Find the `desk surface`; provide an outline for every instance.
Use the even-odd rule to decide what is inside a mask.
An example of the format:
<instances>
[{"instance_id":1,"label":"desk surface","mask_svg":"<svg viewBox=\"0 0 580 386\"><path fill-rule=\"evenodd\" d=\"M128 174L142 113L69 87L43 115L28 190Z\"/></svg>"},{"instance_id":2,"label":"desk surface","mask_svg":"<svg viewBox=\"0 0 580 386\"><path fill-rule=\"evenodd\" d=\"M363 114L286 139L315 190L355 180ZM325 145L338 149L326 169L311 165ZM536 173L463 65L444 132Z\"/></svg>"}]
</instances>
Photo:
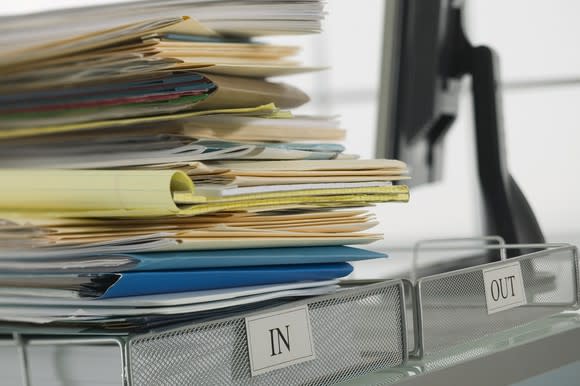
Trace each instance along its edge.
<instances>
[{"instance_id":1,"label":"desk surface","mask_svg":"<svg viewBox=\"0 0 580 386\"><path fill-rule=\"evenodd\" d=\"M580 361L580 313L568 312L483 338L475 342L460 345L419 360L411 361L404 367L373 373L341 385L385 385L394 384L404 386L468 385L472 386L505 385L516 383L575 362ZM571 365L566 371L579 372L580 366Z\"/></svg>"}]
</instances>

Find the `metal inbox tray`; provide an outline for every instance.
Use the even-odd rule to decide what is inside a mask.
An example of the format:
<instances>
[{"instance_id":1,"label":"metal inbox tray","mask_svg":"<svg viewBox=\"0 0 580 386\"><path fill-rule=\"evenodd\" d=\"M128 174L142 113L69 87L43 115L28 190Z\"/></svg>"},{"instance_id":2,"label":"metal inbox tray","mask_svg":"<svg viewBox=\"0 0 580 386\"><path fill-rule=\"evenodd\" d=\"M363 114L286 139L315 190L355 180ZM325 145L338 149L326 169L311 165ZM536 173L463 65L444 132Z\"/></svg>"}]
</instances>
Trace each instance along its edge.
<instances>
[{"instance_id":1,"label":"metal inbox tray","mask_svg":"<svg viewBox=\"0 0 580 386\"><path fill-rule=\"evenodd\" d=\"M484 245L485 250L501 250L501 260L468 268L422 277L407 284L412 289L413 333L413 348L410 354L412 358L419 358L467 342L476 340L484 336L528 323L560 312L578 307L578 284L579 280L577 251L576 247L566 244L542 244L512 245L504 244L502 240L496 237L478 239L496 241L497 245ZM488 312L484 272L495 271L516 265L520 267L526 303L492 313ZM507 259L505 250L514 249L533 249L538 251ZM459 240L430 240L415 247L415 252L425 245ZM415 268L418 253L414 257Z\"/></svg>"},{"instance_id":2,"label":"metal inbox tray","mask_svg":"<svg viewBox=\"0 0 580 386\"><path fill-rule=\"evenodd\" d=\"M408 350L406 340L404 291L403 280L392 280L351 289L343 289L334 294L321 296L290 302L281 306L260 311L223 319L128 336L79 338L71 337L39 337L15 336L22 355L24 385L28 384L29 374L33 366L25 355L28 348L40 345L90 345L107 344L115 346L122 369L118 384L139 386L146 385L328 385L347 380L376 370L399 366L406 361ZM315 355L314 359L252 376L247 338L246 319L266 313L277 312L307 306L309 316Z\"/></svg>"}]
</instances>

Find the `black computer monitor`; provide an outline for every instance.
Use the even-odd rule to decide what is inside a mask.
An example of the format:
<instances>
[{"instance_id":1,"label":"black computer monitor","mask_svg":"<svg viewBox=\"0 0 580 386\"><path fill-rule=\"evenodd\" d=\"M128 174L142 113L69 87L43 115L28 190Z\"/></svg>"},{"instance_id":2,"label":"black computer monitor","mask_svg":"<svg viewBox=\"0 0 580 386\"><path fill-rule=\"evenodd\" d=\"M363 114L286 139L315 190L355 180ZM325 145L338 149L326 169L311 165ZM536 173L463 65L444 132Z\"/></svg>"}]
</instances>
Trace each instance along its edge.
<instances>
[{"instance_id":1,"label":"black computer monitor","mask_svg":"<svg viewBox=\"0 0 580 386\"><path fill-rule=\"evenodd\" d=\"M383 59L378 138L376 144L376 156L383 158L392 158L405 160L412 171L413 179L408 182L412 185L418 185L439 180L441 176L441 168L443 156L442 139L457 115L457 108L460 76L451 76L450 60L446 60L451 53L452 48L448 39L453 27L455 9L448 0L386 0L383 47Z\"/></svg>"},{"instance_id":2,"label":"black computer monitor","mask_svg":"<svg viewBox=\"0 0 580 386\"><path fill-rule=\"evenodd\" d=\"M524 196L508 170L503 139L497 60L493 51L485 46L473 47L465 37L462 26L463 1L451 0L385 0L383 56L376 151L377 157L399 159L408 163L412 178L408 183L413 186L440 180L444 159L443 138L458 114L458 103L461 80L467 75L471 77L475 121L477 158L480 184L486 210L486 233L502 236L508 243L539 243L545 241L534 214Z\"/></svg>"}]
</instances>

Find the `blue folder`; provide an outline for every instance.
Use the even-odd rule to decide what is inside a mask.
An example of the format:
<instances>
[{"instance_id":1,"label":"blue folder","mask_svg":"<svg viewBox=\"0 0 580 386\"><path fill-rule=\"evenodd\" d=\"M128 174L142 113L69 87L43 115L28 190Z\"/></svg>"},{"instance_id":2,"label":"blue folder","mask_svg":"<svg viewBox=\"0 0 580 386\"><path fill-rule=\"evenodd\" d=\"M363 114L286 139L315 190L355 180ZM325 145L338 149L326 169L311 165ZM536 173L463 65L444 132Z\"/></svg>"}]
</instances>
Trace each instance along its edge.
<instances>
[{"instance_id":1,"label":"blue folder","mask_svg":"<svg viewBox=\"0 0 580 386\"><path fill-rule=\"evenodd\" d=\"M352 247L340 246L325 246L321 247L300 247L217 250L151 253L131 254L123 254L135 260L137 265L126 270L128 271L145 271L168 270L246 266L281 265L343 262L382 258L388 257L384 254Z\"/></svg>"},{"instance_id":2,"label":"blue folder","mask_svg":"<svg viewBox=\"0 0 580 386\"><path fill-rule=\"evenodd\" d=\"M166 293L195 291L271 284L329 280L346 276L352 272L352 266L347 263L330 263L328 264L312 264L277 266L242 267L234 268L201 269L197 270L156 272L134 272L117 274L118 278L115 283L109 286L100 299L120 297L146 295Z\"/></svg>"}]
</instances>

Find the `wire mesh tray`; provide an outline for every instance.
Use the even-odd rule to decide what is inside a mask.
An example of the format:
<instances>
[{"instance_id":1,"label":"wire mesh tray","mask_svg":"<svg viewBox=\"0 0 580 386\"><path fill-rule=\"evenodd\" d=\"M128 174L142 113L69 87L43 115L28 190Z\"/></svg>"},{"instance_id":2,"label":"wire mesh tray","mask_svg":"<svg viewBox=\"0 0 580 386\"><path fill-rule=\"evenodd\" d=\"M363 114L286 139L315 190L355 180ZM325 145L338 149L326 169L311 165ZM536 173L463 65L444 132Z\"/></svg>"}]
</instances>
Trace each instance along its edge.
<instances>
[{"instance_id":1,"label":"wire mesh tray","mask_svg":"<svg viewBox=\"0 0 580 386\"><path fill-rule=\"evenodd\" d=\"M502 253L500 261L419 278L408 284L413 287L413 348L410 355L416 359L462 343L476 340L486 335L509 329L570 309L578 308L578 286L579 280L577 250L574 246L566 244L546 244L508 245L496 237L482 239L495 241L499 244L483 246L487 250L497 249ZM506 249L539 249L541 250L512 258L506 259ZM415 247L414 264L415 268L419 249L425 245L466 239L454 240L429 240ZM523 296L512 301L509 297L517 294L519 282ZM504 301L504 306L494 309L494 300ZM510 278L514 269L518 272L519 279ZM502 277L494 274L508 272Z\"/></svg>"},{"instance_id":2,"label":"wire mesh tray","mask_svg":"<svg viewBox=\"0 0 580 386\"><path fill-rule=\"evenodd\" d=\"M240 316L159 331L122 337L66 338L30 338L17 336L22 354L33 346L92 345L107 344L114 348L118 359L122 364L122 373L118 384L132 385L327 385L347 380L366 373L403 364L407 358L406 329L403 282L399 279L341 291L337 293L288 303L282 306ZM315 358L311 360L252 376L247 338L246 319L266 313L281 312L303 306L308 308ZM24 355L22 356L24 385L34 378L34 364ZM102 373L116 370L103 368Z\"/></svg>"}]
</instances>

